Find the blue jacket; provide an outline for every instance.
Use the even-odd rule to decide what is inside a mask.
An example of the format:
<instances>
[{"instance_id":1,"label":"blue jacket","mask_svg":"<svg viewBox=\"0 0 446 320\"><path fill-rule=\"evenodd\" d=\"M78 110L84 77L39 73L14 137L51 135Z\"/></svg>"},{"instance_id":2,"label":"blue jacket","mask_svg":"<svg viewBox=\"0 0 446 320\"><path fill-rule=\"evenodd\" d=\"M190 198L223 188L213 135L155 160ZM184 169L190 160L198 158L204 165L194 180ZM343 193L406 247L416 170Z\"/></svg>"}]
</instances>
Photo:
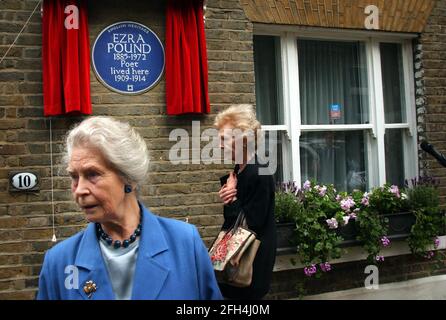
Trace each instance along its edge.
<instances>
[{"instance_id":1,"label":"blue jacket","mask_svg":"<svg viewBox=\"0 0 446 320\"><path fill-rule=\"evenodd\" d=\"M140 205L143 213L142 230L140 240L133 284L132 299L199 300L218 299L222 298L207 251L195 227L186 223L153 215L148 209ZM37 299L116 299L100 249L94 223L90 223L86 229L63 241L52 248L46 253L39 280L39 288ZM97 287L96 291L92 293L90 298L84 291L84 287L87 281L92 281Z\"/></svg>"}]
</instances>

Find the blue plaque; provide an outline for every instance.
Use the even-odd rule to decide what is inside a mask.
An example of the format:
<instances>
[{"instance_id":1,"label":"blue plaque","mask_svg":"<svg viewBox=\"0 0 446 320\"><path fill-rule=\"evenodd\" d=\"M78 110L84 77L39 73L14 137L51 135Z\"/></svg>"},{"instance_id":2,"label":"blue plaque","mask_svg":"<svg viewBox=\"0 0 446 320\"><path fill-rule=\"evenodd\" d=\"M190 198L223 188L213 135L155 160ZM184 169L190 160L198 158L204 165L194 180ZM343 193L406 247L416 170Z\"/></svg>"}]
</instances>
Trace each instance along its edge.
<instances>
[{"instance_id":1,"label":"blue plaque","mask_svg":"<svg viewBox=\"0 0 446 320\"><path fill-rule=\"evenodd\" d=\"M123 94L140 94L149 90L158 83L163 73L165 60L163 45L157 35L149 28L139 23L129 21L125 21L110 25L101 31L93 46L92 53L92 57L93 69L98 78L105 86L114 91Z\"/></svg>"}]
</instances>

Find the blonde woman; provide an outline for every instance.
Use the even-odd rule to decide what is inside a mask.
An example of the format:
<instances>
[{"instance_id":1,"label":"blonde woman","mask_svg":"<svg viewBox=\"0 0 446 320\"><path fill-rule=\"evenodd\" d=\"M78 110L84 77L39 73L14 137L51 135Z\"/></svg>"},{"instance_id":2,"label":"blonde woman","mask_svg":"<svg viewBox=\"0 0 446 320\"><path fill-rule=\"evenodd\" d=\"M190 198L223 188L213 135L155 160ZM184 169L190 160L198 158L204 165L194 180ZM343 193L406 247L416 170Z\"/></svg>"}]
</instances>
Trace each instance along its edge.
<instances>
[{"instance_id":1,"label":"blonde woman","mask_svg":"<svg viewBox=\"0 0 446 320\"><path fill-rule=\"evenodd\" d=\"M219 192L220 198L224 205L224 222L222 227L224 231L232 226L241 210L245 213L248 227L255 232L261 243L253 265L253 281L249 287L241 288L219 283L223 296L228 299L261 299L269 292L276 251L276 229L274 215L274 206L275 184L272 173L265 174L265 166L256 153L260 138L260 124L256 118L254 108L250 105L234 105L216 115L214 126L219 130L220 142L220 147L224 149L225 155L230 157L236 164L234 170L227 175L220 178L222 187Z\"/></svg>"}]
</instances>

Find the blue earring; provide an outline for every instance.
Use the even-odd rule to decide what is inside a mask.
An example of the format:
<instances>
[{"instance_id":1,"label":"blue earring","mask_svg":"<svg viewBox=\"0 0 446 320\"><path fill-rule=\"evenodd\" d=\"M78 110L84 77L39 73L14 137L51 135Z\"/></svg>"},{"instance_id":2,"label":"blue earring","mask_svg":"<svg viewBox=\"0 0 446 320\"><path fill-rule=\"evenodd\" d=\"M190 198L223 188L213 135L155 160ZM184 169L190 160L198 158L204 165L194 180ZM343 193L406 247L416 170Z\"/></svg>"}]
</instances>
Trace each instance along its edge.
<instances>
[{"instance_id":1,"label":"blue earring","mask_svg":"<svg viewBox=\"0 0 446 320\"><path fill-rule=\"evenodd\" d=\"M125 193L129 193L132 192L132 188L131 185L125 185L124 190Z\"/></svg>"}]
</instances>

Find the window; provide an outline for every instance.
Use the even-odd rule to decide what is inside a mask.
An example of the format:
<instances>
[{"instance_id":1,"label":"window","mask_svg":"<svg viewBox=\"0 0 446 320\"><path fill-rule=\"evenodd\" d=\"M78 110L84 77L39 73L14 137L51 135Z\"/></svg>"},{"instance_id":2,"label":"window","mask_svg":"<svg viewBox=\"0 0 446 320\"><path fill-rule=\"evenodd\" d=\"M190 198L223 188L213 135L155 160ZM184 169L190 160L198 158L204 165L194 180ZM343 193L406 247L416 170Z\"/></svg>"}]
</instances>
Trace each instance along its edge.
<instances>
[{"instance_id":1,"label":"window","mask_svg":"<svg viewBox=\"0 0 446 320\"><path fill-rule=\"evenodd\" d=\"M385 125L386 129L385 134L385 148L387 156L386 159L386 180L390 183L398 185L403 185L405 180L404 147L406 138L405 129L397 128L393 128L392 124L404 124L407 119L405 109L406 104L405 102L404 81L402 48L401 44L391 43L380 43L381 67L384 105Z\"/></svg>"},{"instance_id":2,"label":"window","mask_svg":"<svg viewBox=\"0 0 446 320\"><path fill-rule=\"evenodd\" d=\"M275 125L284 124L282 111L283 109L280 97L281 97L280 84L281 73L280 62L280 40L278 37L266 36L254 36L254 53L255 71L256 95L258 101L257 106L258 120L264 125Z\"/></svg>"},{"instance_id":3,"label":"window","mask_svg":"<svg viewBox=\"0 0 446 320\"><path fill-rule=\"evenodd\" d=\"M333 183L339 190L366 189L367 185L367 177L365 139L365 130L349 131L357 128L349 125L369 124L368 104L367 67L364 45L359 42L304 40L297 39L298 53L301 124L306 126L300 137L300 149L301 179L305 180L313 178L322 183L327 184ZM346 125L341 131L336 125ZM321 128L317 125L327 125Z\"/></svg>"},{"instance_id":4,"label":"window","mask_svg":"<svg viewBox=\"0 0 446 320\"><path fill-rule=\"evenodd\" d=\"M287 152L291 147L290 141L287 137L287 127L285 126L284 117L283 98L281 82L282 76L281 70L280 47L280 38L272 36L254 36L254 53L256 93L256 99L257 103L256 108L258 119L262 124L265 131L266 146L276 146L276 150L266 150L277 153L277 168L275 174L276 181L280 181L291 180L291 173L283 168L289 168L290 157Z\"/></svg>"},{"instance_id":5,"label":"window","mask_svg":"<svg viewBox=\"0 0 446 320\"><path fill-rule=\"evenodd\" d=\"M417 172L417 156L412 75L411 40L394 38L375 39L368 34L363 36L344 36L339 33L333 36L311 34L303 32L298 34L286 31L274 31L276 35L254 35L254 54L256 89L256 111L265 131L278 133L278 169L276 179L284 181L293 180L301 183L310 178L322 183L333 183L338 190L350 191L354 189L366 190L386 183L403 185L405 179L414 177Z\"/></svg>"}]
</instances>

